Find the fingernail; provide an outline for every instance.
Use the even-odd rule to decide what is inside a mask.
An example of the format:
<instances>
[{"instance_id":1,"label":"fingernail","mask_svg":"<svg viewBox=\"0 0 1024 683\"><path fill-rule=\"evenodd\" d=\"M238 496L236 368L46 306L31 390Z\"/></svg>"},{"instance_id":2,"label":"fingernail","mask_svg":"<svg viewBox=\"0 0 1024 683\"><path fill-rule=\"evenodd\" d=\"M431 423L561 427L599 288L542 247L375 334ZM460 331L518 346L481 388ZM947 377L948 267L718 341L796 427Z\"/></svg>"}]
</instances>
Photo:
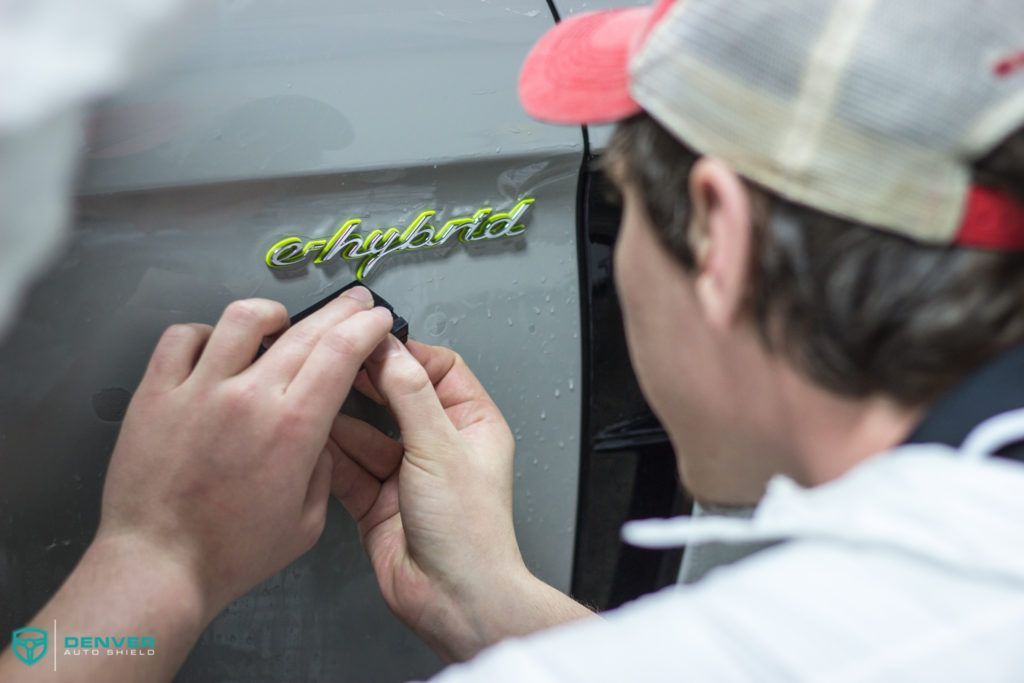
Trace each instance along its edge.
<instances>
[{"instance_id":1,"label":"fingernail","mask_svg":"<svg viewBox=\"0 0 1024 683\"><path fill-rule=\"evenodd\" d=\"M389 322L393 322L393 314L388 309L381 306L376 306L370 310L370 313L375 314L382 318L382 320L385 320Z\"/></svg>"},{"instance_id":2,"label":"fingernail","mask_svg":"<svg viewBox=\"0 0 1024 683\"><path fill-rule=\"evenodd\" d=\"M401 354L404 350L401 343L392 335L389 334L376 348L371 355L372 360L377 361L382 361L388 357Z\"/></svg>"},{"instance_id":3,"label":"fingernail","mask_svg":"<svg viewBox=\"0 0 1024 683\"><path fill-rule=\"evenodd\" d=\"M373 302L373 296L367 288L361 286L357 286L346 291L341 295L356 300L368 308L372 306Z\"/></svg>"}]
</instances>

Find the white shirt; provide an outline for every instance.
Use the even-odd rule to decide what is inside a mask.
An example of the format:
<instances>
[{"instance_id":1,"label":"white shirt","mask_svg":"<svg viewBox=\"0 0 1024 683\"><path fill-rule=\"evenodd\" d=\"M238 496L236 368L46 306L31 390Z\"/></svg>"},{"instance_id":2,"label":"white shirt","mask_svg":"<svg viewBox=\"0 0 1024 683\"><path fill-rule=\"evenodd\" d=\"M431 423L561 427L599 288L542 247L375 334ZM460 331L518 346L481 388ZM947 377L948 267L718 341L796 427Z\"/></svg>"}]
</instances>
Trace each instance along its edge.
<instances>
[{"instance_id":1,"label":"white shirt","mask_svg":"<svg viewBox=\"0 0 1024 683\"><path fill-rule=\"evenodd\" d=\"M981 455L1024 437L1024 411L1016 411L979 426L960 451L937 445L904 446L874 457L832 483L807 490L782 477L774 479L752 520L686 518L630 523L624 530L624 538L637 545L660 547L703 541L745 542L770 539L790 539L747 560L716 571L699 584L669 588L596 618L496 645L471 662L444 670L435 680L445 683L468 681L547 683L557 681L1024 681L1024 464Z\"/></svg>"}]
</instances>

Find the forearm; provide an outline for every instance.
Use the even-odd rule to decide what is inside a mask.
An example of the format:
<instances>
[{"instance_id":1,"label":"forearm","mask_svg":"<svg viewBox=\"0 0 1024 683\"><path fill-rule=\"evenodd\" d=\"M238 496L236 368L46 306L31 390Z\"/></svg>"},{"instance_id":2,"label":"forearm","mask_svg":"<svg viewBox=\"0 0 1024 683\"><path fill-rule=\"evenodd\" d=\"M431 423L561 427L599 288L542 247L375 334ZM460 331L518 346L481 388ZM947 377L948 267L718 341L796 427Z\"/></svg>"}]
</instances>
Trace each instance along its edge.
<instances>
[{"instance_id":1,"label":"forearm","mask_svg":"<svg viewBox=\"0 0 1024 683\"><path fill-rule=\"evenodd\" d=\"M48 649L44 658L30 666L17 659L10 646L0 657L0 680L51 680L59 676L61 681L166 681L172 678L207 622L202 599L186 569L164 559L157 549L148 549L122 539L105 539L94 542L60 590L29 625L48 631ZM111 639L100 646L93 642L83 646L82 637ZM53 637L55 620L57 641Z\"/></svg>"},{"instance_id":2,"label":"forearm","mask_svg":"<svg viewBox=\"0 0 1024 683\"><path fill-rule=\"evenodd\" d=\"M596 617L595 613L563 593L542 581L524 569L478 593L461 596L460 618L449 622L457 627L446 631L443 641L436 644L435 648L449 660L462 661L472 658L480 651L506 638L523 636L575 620Z\"/></svg>"}]
</instances>

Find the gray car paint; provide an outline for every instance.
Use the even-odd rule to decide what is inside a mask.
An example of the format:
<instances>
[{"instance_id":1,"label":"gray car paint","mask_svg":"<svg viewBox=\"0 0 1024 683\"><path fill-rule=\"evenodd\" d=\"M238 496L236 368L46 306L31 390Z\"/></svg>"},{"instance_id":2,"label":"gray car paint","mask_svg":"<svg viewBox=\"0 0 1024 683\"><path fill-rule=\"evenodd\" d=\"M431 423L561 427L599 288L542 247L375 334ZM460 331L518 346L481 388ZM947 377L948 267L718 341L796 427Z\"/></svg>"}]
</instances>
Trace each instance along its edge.
<instances>
[{"instance_id":1,"label":"gray car paint","mask_svg":"<svg viewBox=\"0 0 1024 683\"><path fill-rule=\"evenodd\" d=\"M561 589L568 589L574 539L581 400L575 199L582 144L579 129L547 127L529 120L516 103L515 80L521 58L553 20L544 2L332 2L328 0L225 2L214 4L215 16L170 68L102 106L92 128L75 230L60 260L35 289L0 354L0 626L5 632L27 621L72 568L95 528L103 475L125 403L159 334L170 322L215 321L226 302L251 295L278 299L296 312L351 278L352 264L312 266L274 275L262 262L267 247L283 234L321 235L343 218L360 217L369 225L405 224L422 209L454 214L489 205L502 209L526 194L536 198L525 235L498 242L388 257L367 280L408 319L414 338L455 347L478 373L512 424L517 440L515 519L524 556L535 573ZM442 664L386 611L348 515L333 503L324 536L312 552L229 607L204 633L178 679L185 681L401 680L430 675ZM373 412L364 405L351 405L359 415Z\"/></svg>"}]
</instances>

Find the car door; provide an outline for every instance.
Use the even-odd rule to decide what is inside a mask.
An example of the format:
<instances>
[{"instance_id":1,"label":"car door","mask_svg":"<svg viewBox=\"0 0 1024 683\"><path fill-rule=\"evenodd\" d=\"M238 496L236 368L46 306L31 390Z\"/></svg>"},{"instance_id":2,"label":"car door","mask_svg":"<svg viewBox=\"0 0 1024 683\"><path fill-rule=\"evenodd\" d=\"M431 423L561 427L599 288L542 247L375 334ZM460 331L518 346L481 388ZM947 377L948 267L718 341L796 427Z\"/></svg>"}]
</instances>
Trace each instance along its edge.
<instances>
[{"instance_id":1,"label":"car door","mask_svg":"<svg viewBox=\"0 0 1024 683\"><path fill-rule=\"evenodd\" d=\"M350 221L358 221L360 234L412 226L426 211L436 224L521 210L502 235L448 240L434 248L388 253L360 274L409 321L412 337L459 350L487 386L512 425L517 444L515 517L522 551L531 569L555 587L570 589L576 525L582 382L576 194L583 151L581 130L542 125L527 118L516 101L517 68L531 45L554 21L548 4L540 0L466 2L285 0L217 0L169 65L97 108L90 127L72 235L58 260L35 287L0 354L0 532L0 629L4 638L39 609L73 567L95 531L104 472L121 419L153 344L166 325L183 321L214 322L227 302L244 297L276 298L295 313L354 277L362 259L326 256L327 242ZM332 502L324 535L313 551L230 606L207 628L178 677L183 681L404 680L433 674L442 665L383 605L351 520ZM355 399L349 409L367 414L370 409Z\"/></svg>"}]
</instances>

